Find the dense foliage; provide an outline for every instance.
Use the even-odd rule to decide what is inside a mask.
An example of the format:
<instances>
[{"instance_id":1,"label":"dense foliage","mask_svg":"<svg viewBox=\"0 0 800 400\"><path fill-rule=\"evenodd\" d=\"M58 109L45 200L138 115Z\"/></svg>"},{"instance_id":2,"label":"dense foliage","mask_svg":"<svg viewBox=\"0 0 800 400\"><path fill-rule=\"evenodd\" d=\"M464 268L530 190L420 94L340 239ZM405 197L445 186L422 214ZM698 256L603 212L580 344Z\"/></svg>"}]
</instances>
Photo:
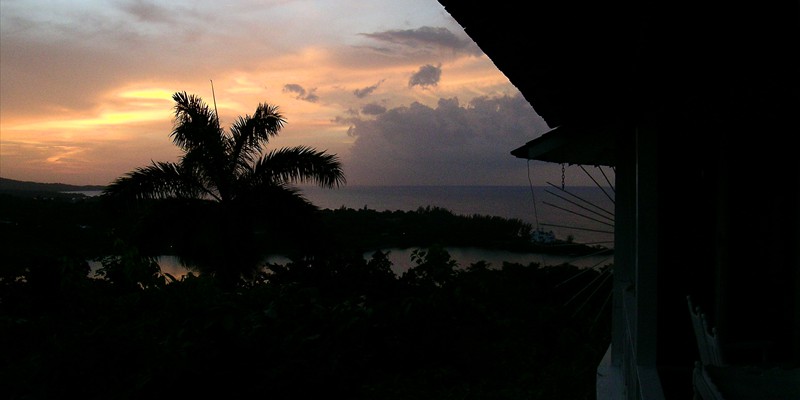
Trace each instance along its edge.
<instances>
[{"instance_id":1,"label":"dense foliage","mask_svg":"<svg viewBox=\"0 0 800 400\"><path fill-rule=\"evenodd\" d=\"M573 243L562 240L547 244L531 242L532 225L519 219L487 215L458 215L444 208L427 206L411 211L378 211L366 208L359 209L343 208L321 211L321 218L325 229L336 234L339 246L347 246L349 242L366 250L385 248L407 248L440 245L450 247L474 247L538 253L582 255L600 252L603 248Z\"/></svg>"},{"instance_id":2,"label":"dense foliage","mask_svg":"<svg viewBox=\"0 0 800 400\"><path fill-rule=\"evenodd\" d=\"M0 195L0 232L3 258L0 276L0 381L5 399L71 398L100 399L223 397L309 398L313 396L356 399L550 399L555 398L588 399L594 398L595 369L609 341L608 271L512 264L490 269L483 263L460 267L440 245L421 246L412 255L415 266L401 276L394 275L384 252L365 260L359 251L320 251L296 257L289 263L270 266L253 279L234 288L219 285L210 275L188 275L180 280L162 273L154 261L135 241L137 232L144 233L151 214L114 210L97 198L80 200L26 199ZM495 219L470 217L457 218L441 210L423 209L413 212L391 214L398 226L436 222L444 238L447 224L458 230L470 230L470 222L481 224ZM342 225L321 215L317 218L320 238L335 242L326 229L339 229ZM508 236L519 230L518 224L496 221L498 226L509 226ZM91 272L87 259L99 259L102 267Z\"/></svg>"},{"instance_id":3,"label":"dense foliage","mask_svg":"<svg viewBox=\"0 0 800 400\"><path fill-rule=\"evenodd\" d=\"M433 248L418 253L417 266L399 278L393 275L383 252L368 260L358 257L298 260L284 265L274 265L259 280L232 292L223 289L208 277L189 275L178 282L160 274L147 260L130 253L106 264L104 273L94 280L73 260L62 259L51 265L53 277L25 276L13 282L3 281L0 321L4 351L0 373L6 399L35 399L76 397L92 399L177 398L220 396L227 398L265 397L279 399L321 397L359 399L411 399L493 398L514 399L593 399L595 368L608 343L608 316L600 297L574 302L572 298L601 272L583 273L568 266L543 268L536 265L505 264L501 269L488 269L480 264L459 270L443 249ZM123 271L139 267L139 282Z\"/></svg>"}]
</instances>

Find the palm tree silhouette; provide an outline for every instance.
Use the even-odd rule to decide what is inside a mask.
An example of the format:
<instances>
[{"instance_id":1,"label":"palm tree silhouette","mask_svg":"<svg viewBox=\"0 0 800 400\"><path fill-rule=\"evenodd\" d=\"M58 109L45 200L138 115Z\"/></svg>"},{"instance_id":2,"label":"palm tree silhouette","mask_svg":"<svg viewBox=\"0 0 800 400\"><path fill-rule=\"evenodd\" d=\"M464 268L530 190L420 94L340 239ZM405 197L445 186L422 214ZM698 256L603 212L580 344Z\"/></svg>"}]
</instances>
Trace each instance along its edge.
<instances>
[{"instance_id":1,"label":"palm tree silhouette","mask_svg":"<svg viewBox=\"0 0 800 400\"><path fill-rule=\"evenodd\" d=\"M255 252L253 232L255 222L266 220L277 214L282 216L295 215L315 209L292 184L313 183L323 187L334 188L347 182L337 155L304 146L282 148L266 152L265 148L270 138L276 136L286 123L277 106L261 103L252 115L237 118L227 133L220 126L218 116L200 97L177 91L173 96L175 104L173 129L170 136L183 153L178 162L154 162L149 166L138 168L115 180L103 193L110 198L130 200L153 200L176 199L186 206L185 210L200 210L205 227L210 227L201 235L194 235L201 243L194 243L195 251L185 251L181 256L188 265L228 280L233 280L254 272L260 257Z\"/></svg>"}]
</instances>

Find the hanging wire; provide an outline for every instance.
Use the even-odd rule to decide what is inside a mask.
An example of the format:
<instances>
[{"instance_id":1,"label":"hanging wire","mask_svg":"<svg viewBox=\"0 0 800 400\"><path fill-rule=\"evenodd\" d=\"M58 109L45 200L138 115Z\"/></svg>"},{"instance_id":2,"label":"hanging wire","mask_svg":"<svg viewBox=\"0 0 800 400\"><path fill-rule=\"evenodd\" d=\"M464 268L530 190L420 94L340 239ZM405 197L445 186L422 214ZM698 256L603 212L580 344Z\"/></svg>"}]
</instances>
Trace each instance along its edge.
<instances>
[{"instance_id":1,"label":"hanging wire","mask_svg":"<svg viewBox=\"0 0 800 400\"><path fill-rule=\"evenodd\" d=\"M533 205L535 222L537 232L540 231L540 227L538 217L538 213L537 209L536 202L535 192L531 177L530 159L527 159L527 176ZM544 255L540 253L541 264L543 265L545 264L544 259Z\"/></svg>"},{"instance_id":2,"label":"hanging wire","mask_svg":"<svg viewBox=\"0 0 800 400\"><path fill-rule=\"evenodd\" d=\"M614 222L613 216L604 215L597 212L570 200L564 197L552 192L546 190L546 192L580 208L593 214L601 218ZM572 210L563 209L566 211L577 214L578 215L582 215ZM592 204L596 208L600 208L596 206Z\"/></svg>"},{"instance_id":3,"label":"hanging wire","mask_svg":"<svg viewBox=\"0 0 800 400\"><path fill-rule=\"evenodd\" d=\"M606 298L598 311L597 315L596 316L593 321L593 327L597 322L599 320L612 297L613 291L609 290L606 296Z\"/></svg>"},{"instance_id":4,"label":"hanging wire","mask_svg":"<svg viewBox=\"0 0 800 400\"><path fill-rule=\"evenodd\" d=\"M589 176L596 186L602 190L602 191L610 201L614 204L615 204L615 202L613 198L609 195L603 187L603 186L599 184L591 174L581 165L580 164L580 168L585 172L587 176Z\"/></svg>"},{"instance_id":5,"label":"hanging wire","mask_svg":"<svg viewBox=\"0 0 800 400\"><path fill-rule=\"evenodd\" d=\"M572 226L555 224L546 223L542 223L541 225L546 226L571 229L580 230L590 232L602 233L613 234L614 232L612 231L595 229Z\"/></svg>"},{"instance_id":6,"label":"hanging wire","mask_svg":"<svg viewBox=\"0 0 800 400\"><path fill-rule=\"evenodd\" d=\"M602 211L611 216L614 216L614 213L587 200L586 200L579 196L573 193L560 188L557 186L549 182L546 182L551 186L576 199L601 211Z\"/></svg>"},{"instance_id":7,"label":"hanging wire","mask_svg":"<svg viewBox=\"0 0 800 400\"><path fill-rule=\"evenodd\" d=\"M543 226L562 228L607 234L613 234L614 213L594 203L566 190L565 174L566 164L562 162L561 188L547 181L548 184L556 189L564 195L547 190L545 192L585 212L578 211L567 206L561 206L552 202L542 202L548 206L575 215L587 220L610 227L610 229L599 229L587 227L575 226L568 224L557 224L540 222L538 216L538 208L536 204L536 197L532 181L530 160L528 160L528 181L532 199L534 203L534 211L537 231ZM557 243L553 246L593 245L614 243L613 239L606 241L601 240L590 243ZM609 249L602 247L596 252L571 259L566 263L573 263L579 259L608 253ZM582 170L591 178L596 186L613 202L613 200L594 177L581 165ZM613 255L585 269L584 273L596 269L600 265L613 259ZM611 181L601 168L601 173L611 187ZM571 279L557 285L561 286ZM566 195L572 197L567 199Z\"/></svg>"},{"instance_id":8,"label":"hanging wire","mask_svg":"<svg viewBox=\"0 0 800 400\"><path fill-rule=\"evenodd\" d=\"M614 186L609 179L603 169L602 166L597 166L597 168L598 168L605 179L607 183L611 190L615 193L615 189Z\"/></svg>"},{"instance_id":9,"label":"hanging wire","mask_svg":"<svg viewBox=\"0 0 800 400\"><path fill-rule=\"evenodd\" d=\"M527 161L527 176L532 199L536 229L538 232L539 228L538 212L537 210L535 194L530 172L530 158Z\"/></svg>"},{"instance_id":10,"label":"hanging wire","mask_svg":"<svg viewBox=\"0 0 800 400\"><path fill-rule=\"evenodd\" d=\"M606 310L611 297L611 292L608 288L608 282L613 273L613 253L608 256L559 283L555 287L568 291L570 298L562 305L573 307L572 315L590 312L590 317L594 319L593 325L597 323ZM561 186L547 182L556 191L544 190L559 200L551 202L543 201L545 205L571 214L579 217L584 221L590 221L593 227L596 223L609 229L591 227L569 226L574 224L559 224L541 223L546 226L609 234L614 234L614 212L567 190L565 182L565 164L562 162ZM604 187L584 166L579 164L582 171L593 181L595 186L614 204L614 199L605 188L615 194L615 190L609 178L600 166L595 166L600 172L608 185ZM601 247L598 251L571 259L568 263L573 264L581 258L592 257L604 254L609 254L609 249ZM574 290L564 286L573 281ZM591 270L596 276L586 277ZM615 243L611 241L597 243ZM575 282L581 277L587 278ZM596 305L600 308L595 311Z\"/></svg>"},{"instance_id":11,"label":"hanging wire","mask_svg":"<svg viewBox=\"0 0 800 400\"><path fill-rule=\"evenodd\" d=\"M602 278L606 275L609 275L601 271L601 273L599 274L595 277L585 286L579 291L576 293L568 300L564 303L564 307L568 305L574 300L582 293L590 287L598 280Z\"/></svg>"},{"instance_id":12,"label":"hanging wire","mask_svg":"<svg viewBox=\"0 0 800 400\"><path fill-rule=\"evenodd\" d=\"M593 221L609 226L614 227L613 223L611 223L597 219L581 213L562 207L556 205L545 201L543 201L543 204L556 208L561 210L587 219Z\"/></svg>"},{"instance_id":13,"label":"hanging wire","mask_svg":"<svg viewBox=\"0 0 800 400\"><path fill-rule=\"evenodd\" d=\"M568 278L563 281L555 286L556 288L560 287L587 272L595 269L599 266L601 267L608 264L603 264L612 258L608 257L603 260L594 264L591 267L585 268L579 273ZM571 260L574 261L583 257L578 257L578 258ZM600 252L592 254L595 255L600 254ZM590 256L588 255L584 257Z\"/></svg>"},{"instance_id":14,"label":"hanging wire","mask_svg":"<svg viewBox=\"0 0 800 400\"><path fill-rule=\"evenodd\" d=\"M213 84L213 80L210 80L211 83L212 95L214 106L214 111L217 122L217 128L221 127L220 126L220 122L215 95L214 87Z\"/></svg>"},{"instance_id":15,"label":"hanging wire","mask_svg":"<svg viewBox=\"0 0 800 400\"><path fill-rule=\"evenodd\" d=\"M573 317L579 313L589 302L594 296L604 285L607 280L611 277L611 273L605 272L605 271L598 276L603 276L603 280L600 282L598 284L592 292L588 295L584 301L573 313Z\"/></svg>"},{"instance_id":16,"label":"hanging wire","mask_svg":"<svg viewBox=\"0 0 800 400\"><path fill-rule=\"evenodd\" d=\"M578 245L592 245L605 244L614 243L613 240L604 240L606 241L584 242L577 243L575 242L557 243L553 243L548 246L552 247L566 247Z\"/></svg>"}]
</instances>

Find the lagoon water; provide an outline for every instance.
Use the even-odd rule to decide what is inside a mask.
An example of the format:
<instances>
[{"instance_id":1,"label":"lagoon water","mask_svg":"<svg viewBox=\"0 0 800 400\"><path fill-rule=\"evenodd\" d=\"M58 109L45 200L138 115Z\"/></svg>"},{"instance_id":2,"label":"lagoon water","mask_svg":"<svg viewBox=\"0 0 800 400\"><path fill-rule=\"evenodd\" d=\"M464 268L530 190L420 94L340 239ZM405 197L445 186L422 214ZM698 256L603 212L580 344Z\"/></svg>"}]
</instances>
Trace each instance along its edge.
<instances>
[{"instance_id":1,"label":"lagoon water","mask_svg":"<svg viewBox=\"0 0 800 400\"><path fill-rule=\"evenodd\" d=\"M490 268L501 268L504 262L515 263L526 265L533 263L545 266L559 265L566 263L583 268L598 268L613 263L613 255L592 255L576 257L531 253L520 253L498 250L488 250L473 248L449 247L445 248L461 269L479 261L484 261L488 263ZM381 249L388 254L388 258L392 263L392 270L398 277L414 265L411 259L411 255L415 248L400 249L396 248ZM179 278L188 272L176 256L160 256L157 261L164 272ZM270 256L265 259L267 263L285 264L291 260L281 256ZM93 269L100 268L99 263L92 263ZM372 253L368 252L364 254L365 259L369 259Z\"/></svg>"}]
</instances>

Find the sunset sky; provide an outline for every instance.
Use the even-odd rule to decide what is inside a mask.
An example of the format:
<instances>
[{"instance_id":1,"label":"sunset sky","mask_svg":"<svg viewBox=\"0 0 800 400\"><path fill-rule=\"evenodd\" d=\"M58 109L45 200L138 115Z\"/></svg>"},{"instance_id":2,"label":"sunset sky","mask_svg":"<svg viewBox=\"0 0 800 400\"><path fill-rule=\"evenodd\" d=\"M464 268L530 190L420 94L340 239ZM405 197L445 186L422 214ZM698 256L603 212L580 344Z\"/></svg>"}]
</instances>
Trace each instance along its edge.
<instances>
[{"instance_id":1,"label":"sunset sky","mask_svg":"<svg viewBox=\"0 0 800 400\"><path fill-rule=\"evenodd\" d=\"M0 177L30 181L105 185L126 172L155 161L176 161L180 151L170 141L174 91L188 91L213 105L212 84L221 121L226 128L239 115L252 114L260 101L277 105L288 123L270 147L306 145L340 155L349 185L528 185L527 161L512 157L508 152L549 130L544 121L436 0L363 0L183 1L158 2L145 0L75 1L1 0L0 11ZM531 176L536 184L560 180L560 166L531 162ZM567 172L581 175L575 166Z\"/></svg>"}]
</instances>

